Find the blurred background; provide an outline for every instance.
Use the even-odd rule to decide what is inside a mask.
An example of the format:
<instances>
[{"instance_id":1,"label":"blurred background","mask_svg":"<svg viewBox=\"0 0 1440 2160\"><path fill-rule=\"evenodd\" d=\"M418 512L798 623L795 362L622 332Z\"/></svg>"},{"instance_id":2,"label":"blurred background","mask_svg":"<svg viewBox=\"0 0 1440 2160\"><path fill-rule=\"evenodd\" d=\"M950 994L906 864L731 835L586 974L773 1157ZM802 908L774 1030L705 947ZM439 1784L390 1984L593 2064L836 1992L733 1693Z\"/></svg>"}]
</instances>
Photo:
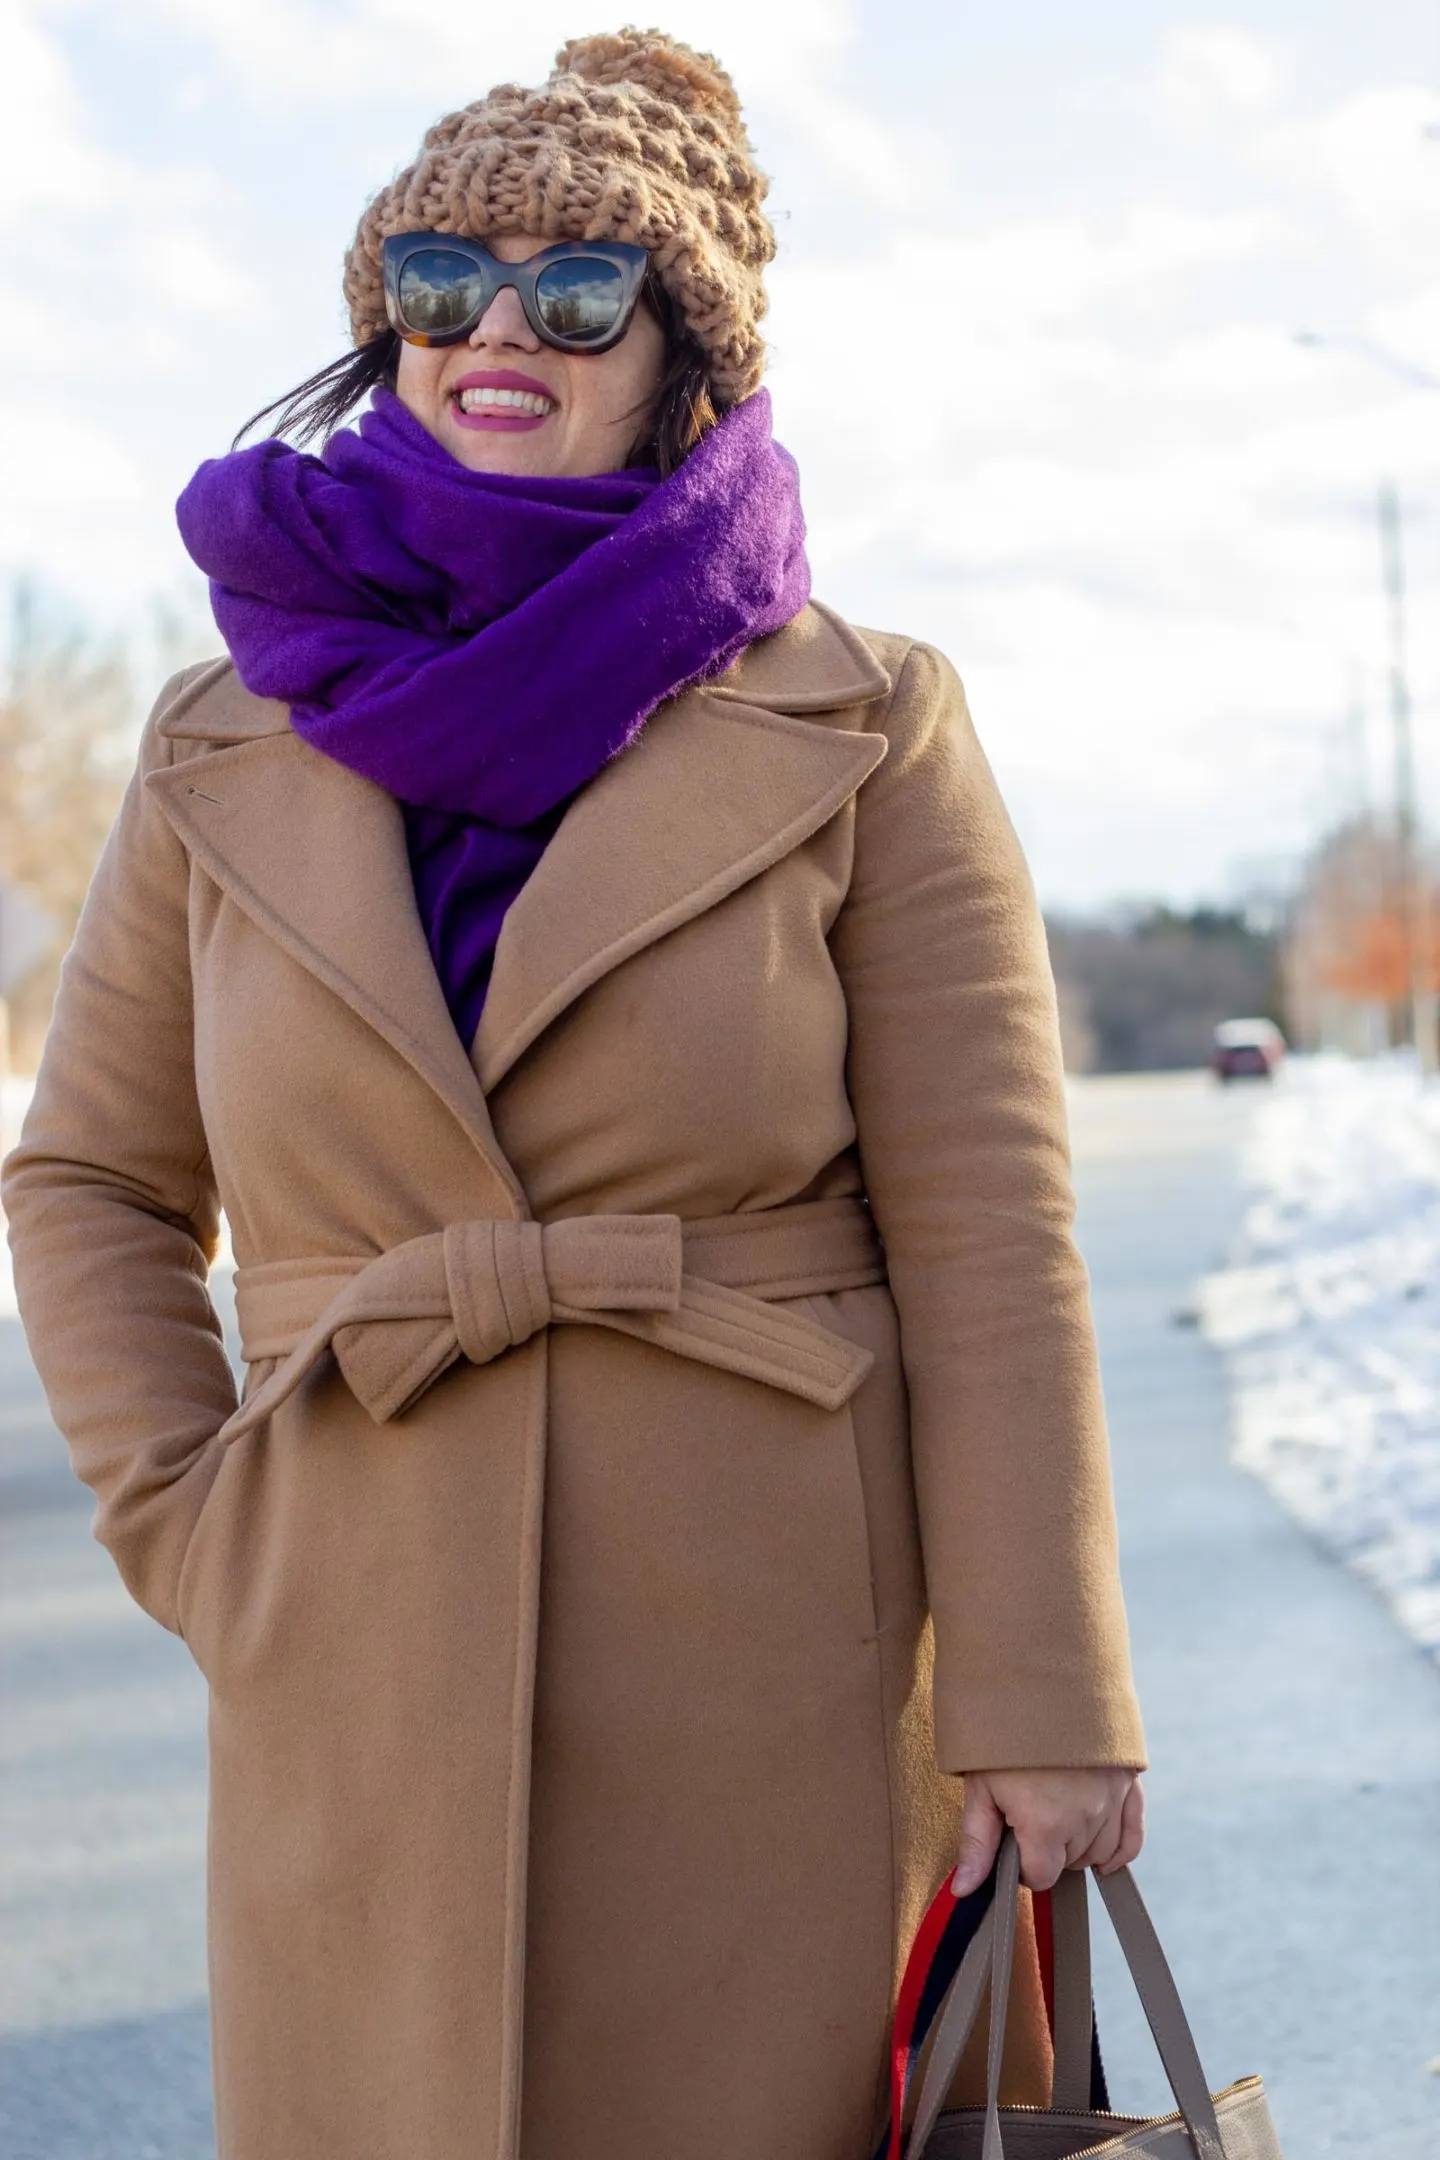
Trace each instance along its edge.
<instances>
[{"instance_id":1,"label":"blurred background","mask_svg":"<svg viewBox=\"0 0 1440 2160\"><path fill-rule=\"evenodd\" d=\"M1127 1574L1156 1759L1148 1882L1216 2077L1265 2071L1292 2160L1329 2152L1433 2160L1440 2143L1440 1385L1440 1111L1434 1086L1440 872L1440 8L1428 0L1242 0L1218 9L1154 0L783 0L653 0L665 29L722 55L745 100L780 235L769 324L777 432L800 462L818 596L856 621L931 639L955 659L1028 852L1049 925L1073 1092L1082 1241L1094 1275L1114 1427ZM0 895L0 1012L8 1016L12 1140L68 938L150 700L173 668L217 650L204 593L174 531L175 494L253 411L344 348L339 264L361 208L440 112L505 79L539 80L562 38L608 23L574 1L422 10L401 0L0 0ZM128 1609L86 1530L9 1305L0 1297L0 1634L10 1712L0 1759L0 2149L8 2160L193 2160L208 2150L201 1922L203 1694L177 1648ZM1303 1056L1248 1089L1205 1078L1218 1023L1276 1022ZM1103 2020L1122 2066L1144 2051L1116 1988Z\"/></svg>"},{"instance_id":2,"label":"blurred background","mask_svg":"<svg viewBox=\"0 0 1440 2160\"><path fill-rule=\"evenodd\" d=\"M1075 1068L1193 1065L1225 1011L1282 1008L1304 1040L1347 1027L1328 994L1399 1005L1407 972L1393 864L1396 764L1377 497L1396 491L1404 572L1418 597L1440 580L1440 20L1431 0L1252 0L1214 18L1157 0L1007 6L736 0L722 18L689 1L665 8L665 27L723 52L745 96L781 235L770 324L778 431L801 460L819 594L854 619L931 638L958 661L1052 918ZM5 733L16 743L0 817L28 831L23 880L66 927L143 707L171 667L214 646L202 592L173 529L174 495L258 405L343 349L339 262L361 207L440 110L505 77L535 80L577 20L572 5L418 11L403 0L4 0L0 7L0 257L13 299L0 330L0 573L9 585ZM1409 609L1408 694L1422 722L1440 699L1440 624L1423 603ZM13 1000L19 1062L31 1061L49 990L44 966ZM1436 728L1416 726L1420 792L1436 779Z\"/></svg>"}]
</instances>

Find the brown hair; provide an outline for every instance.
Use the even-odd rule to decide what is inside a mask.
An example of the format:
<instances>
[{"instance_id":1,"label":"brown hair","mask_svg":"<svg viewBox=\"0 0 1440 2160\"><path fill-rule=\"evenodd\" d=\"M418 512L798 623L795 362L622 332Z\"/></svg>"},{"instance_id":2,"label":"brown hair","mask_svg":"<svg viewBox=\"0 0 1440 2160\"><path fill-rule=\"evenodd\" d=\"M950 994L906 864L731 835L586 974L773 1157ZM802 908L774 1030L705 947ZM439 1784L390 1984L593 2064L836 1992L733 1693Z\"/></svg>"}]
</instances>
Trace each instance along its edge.
<instances>
[{"instance_id":1,"label":"brown hair","mask_svg":"<svg viewBox=\"0 0 1440 2160\"><path fill-rule=\"evenodd\" d=\"M663 478L673 472L717 423L725 409L712 386L704 350L689 329L679 305L653 271L647 276L643 296L659 323L665 338L665 364L659 385L649 407L646 424L628 462L658 466Z\"/></svg>"},{"instance_id":2,"label":"brown hair","mask_svg":"<svg viewBox=\"0 0 1440 2160\"><path fill-rule=\"evenodd\" d=\"M642 294L665 335L665 364L654 398L637 413L640 429L628 465L656 465L664 477L676 470L725 410L711 383L704 350L690 330L679 307L653 271L647 277ZM238 431L231 446L236 449L264 421L272 421L271 434L301 445L334 432L374 387L395 388L401 340L389 327L360 348L342 355L254 413Z\"/></svg>"}]
</instances>

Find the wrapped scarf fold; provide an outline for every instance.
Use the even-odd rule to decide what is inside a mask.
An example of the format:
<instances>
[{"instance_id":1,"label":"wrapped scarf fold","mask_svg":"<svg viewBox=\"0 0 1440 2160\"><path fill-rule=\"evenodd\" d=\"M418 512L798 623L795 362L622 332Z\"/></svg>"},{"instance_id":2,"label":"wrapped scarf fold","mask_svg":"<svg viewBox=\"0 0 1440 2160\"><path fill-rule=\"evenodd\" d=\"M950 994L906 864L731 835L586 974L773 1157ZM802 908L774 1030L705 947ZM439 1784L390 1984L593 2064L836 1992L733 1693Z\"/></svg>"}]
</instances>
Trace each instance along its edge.
<instances>
[{"instance_id":1,"label":"wrapped scarf fold","mask_svg":"<svg viewBox=\"0 0 1440 2160\"><path fill-rule=\"evenodd\" d=\"M501 923L575 794L636 736L658 705L686 685L722 672L747 644L792 620L810 596L794 460L773 441L765 392L736 407L669 478L638 468L578 480L474 473L454 459L390 393L380 391L357 429L336 434L318 459L273 441L203 464L177 503L186 548L210 579L215 618L246 688L289 703L293 728L316 748L382 786L402 803L418 909L450 1009L467 1045L479 1023Z\"/></svg>"}]
</instances>

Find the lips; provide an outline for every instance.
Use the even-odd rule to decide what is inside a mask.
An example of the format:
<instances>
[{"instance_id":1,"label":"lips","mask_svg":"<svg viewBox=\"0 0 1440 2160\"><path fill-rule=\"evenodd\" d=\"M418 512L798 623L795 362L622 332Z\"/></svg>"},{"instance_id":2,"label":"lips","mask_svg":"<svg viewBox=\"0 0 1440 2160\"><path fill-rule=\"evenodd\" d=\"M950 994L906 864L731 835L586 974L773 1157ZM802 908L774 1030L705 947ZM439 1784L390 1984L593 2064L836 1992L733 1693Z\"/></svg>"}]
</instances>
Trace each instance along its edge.
<instances>
[{"instance_id":1,"label":"lips","mask_svg":"<svg viewBox=\"0 0 1440 2160\"><path fill-rule=\"evenodd\" d=\"M467 372L451 386L450 399L457 425L503 432L526 432L542 426L559 402L543 382L510 370L479 370Z\"/></svg>"}]
</instances>

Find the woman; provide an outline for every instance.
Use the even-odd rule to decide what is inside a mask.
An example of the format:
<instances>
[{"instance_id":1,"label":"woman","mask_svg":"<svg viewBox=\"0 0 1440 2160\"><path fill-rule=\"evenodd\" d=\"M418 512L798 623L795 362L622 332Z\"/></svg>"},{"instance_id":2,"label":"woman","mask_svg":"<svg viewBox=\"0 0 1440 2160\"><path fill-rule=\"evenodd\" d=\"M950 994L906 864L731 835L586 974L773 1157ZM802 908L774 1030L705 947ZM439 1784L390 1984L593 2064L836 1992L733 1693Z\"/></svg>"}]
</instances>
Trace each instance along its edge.
<instances>
[{"instance_id":1,"label":"woman","mask_svg":"<svg viewBox=\"0 0 1440 2160\"><path fill-rule=\"evenodd\" d=\"M218 2120L226 2160L621 2160L864 2160L884 2115L886 2028L899 1963L936 1884L980 1882L1008 1817L1033 1887L1138 1849L1141 1736L1131 1693L1087 1289L1074 1247L1052 989L1028 880L947 663L903 638L858 633L810 602L793 465L770 439L758 327L772 237L734 91L716 64L656 32L574 42L539 91L505 88L446 120L364 216L346 271L357 353L302 387L284 417L333 424L370 388L373 407L315 460L272 441L202 467L179 509L231 654L164 690L69 962L33 1110L5 1182L25 1325L104 1539L141 1604L185 1637L212 1687L211 1935ZM222 1207L232 1227L248 1389L239 1407L205 1284ZM1044 2101L1050 2060L1033 1959L1009 2038L1010 2097Z\"/></svg>"}]
</instances>

